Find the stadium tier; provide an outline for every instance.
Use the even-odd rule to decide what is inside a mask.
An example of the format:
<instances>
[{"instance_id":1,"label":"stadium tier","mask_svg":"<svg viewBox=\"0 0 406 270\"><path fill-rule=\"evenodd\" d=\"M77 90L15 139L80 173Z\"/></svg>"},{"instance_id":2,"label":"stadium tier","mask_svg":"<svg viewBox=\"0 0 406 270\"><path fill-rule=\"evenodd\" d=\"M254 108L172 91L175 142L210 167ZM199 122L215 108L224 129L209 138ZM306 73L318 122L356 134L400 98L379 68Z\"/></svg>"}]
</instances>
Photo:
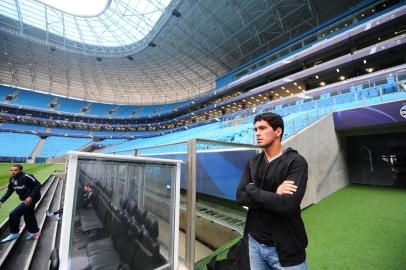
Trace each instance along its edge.
<instances>
[{"instance_id":1,"label":"stadium tier","mask_svg":"<svg viewBox=\"0 0 406 270\"><path fill-rule=\"evenodd\" d=\"M78 115L102 117L120 118L139 117L146 117L164 114L172 112L174 109L190 103L190 101L180 102L169 104L144 106L126 105L119 105L98 103L55 96L48 94L10 87L4 85L0 85L1 103L38 109Z\"/></svg>"},{"instance_id":2,"label":"stadium tier","mask_svg":"<svg viewBox=\"0 0 406 270\"><path fill-rule=\"evenodd\" d=\"M0 125L0 130L20 131L30 131L33 133L40 132L44 132L48 129L46 127L37 125L30 125L11 123L3 123L1 124Z\"/></svg>"},{"instance_id":3,"label":"stadium tier","mask_svg":"<svg viewBox=\"0 0 406 270\"><path fill-rule=\"evenodd\" d=\"M222 121L209 124L197 123L186 129L182 128L178 131L96 131L62 128L47 128L38 126L9 123L0 124L0 130L47 135L61 135L65 137L48 137L36 157L42 158L57 157L70 150L75 150L90 143L92 139L67 138L70 136L83 137L112 136L137 136L141 138L126 142L124 139L102 141L98 143L101 147L110 146L101 152L108 153L128 153L129 150L187 141L192 138L196 138L248 144L254 143L252 129L253 115L261 112L272 111L283 116L285 121L284 139L288 138L307 126L316 121L328 113L358 107L366 106L406 98L406 92L399 87L393 76L388 76L384 82L378 86L365 88L360 84L337 92L333 91L316 95L308 99L301 99L293 103L288 101L284 103L276 105L272 102L247 110L221 117ZM185 151L184 146L178 147L167 147L164 151ZM38 137L30 146L31 151L23 156L30 156L38 141ZM14 153L4 150L2 155L8 157Z\"/></svg>"}]
</instances>

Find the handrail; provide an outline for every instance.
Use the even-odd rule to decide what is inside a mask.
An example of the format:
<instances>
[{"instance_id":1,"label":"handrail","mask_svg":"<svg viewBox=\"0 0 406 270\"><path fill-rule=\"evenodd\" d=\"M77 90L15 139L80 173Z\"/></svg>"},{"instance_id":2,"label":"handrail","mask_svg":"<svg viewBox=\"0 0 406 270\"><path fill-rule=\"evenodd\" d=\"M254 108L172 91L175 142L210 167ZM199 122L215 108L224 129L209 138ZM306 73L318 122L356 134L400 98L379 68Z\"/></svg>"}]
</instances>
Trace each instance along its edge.
<instances>
[{"instance_id":1,"label":"handrail","mask_svg":"<svg viewBox=\"0 0 406 270\"><path fill-rule=\"evenodd\" d=\"M204 139L196 138L196 145L205 143L206 144L225 146L232 146L238 148L259 149L257 145L241 143L228 142L224 141L219 141L207 139ZM183 140L185 141L181 141L172 143L163 144L152 146L141 147L137 148L133 148L124 150L115 151L111 152L115 154L126 152L133 151L137 152L143 150L158 148L160 148L184 144L186 147L190 140Z\"/></svg>"}]
</instances>

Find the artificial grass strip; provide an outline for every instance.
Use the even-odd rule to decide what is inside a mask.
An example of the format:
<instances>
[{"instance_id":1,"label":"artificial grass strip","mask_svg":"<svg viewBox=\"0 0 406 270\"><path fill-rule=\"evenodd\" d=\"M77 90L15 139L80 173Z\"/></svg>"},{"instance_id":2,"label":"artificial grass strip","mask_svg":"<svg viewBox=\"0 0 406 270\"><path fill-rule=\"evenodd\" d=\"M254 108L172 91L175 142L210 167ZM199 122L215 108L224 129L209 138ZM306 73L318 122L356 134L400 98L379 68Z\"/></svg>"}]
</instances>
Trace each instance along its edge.
<instances>
[{"instance_id":1,"label":"artificial grass strip","mask_svg":"<svg viewBox=\"0 0 406 270\"><path fill-rule=\"evenodd\" d=\"M214 256L217 256L216 261L220 261L225 259L227 258L228 250L242 238L241 236L240 236L226 243L221 247L217 249L212 253L195 263L195 265L194 269L197 270L207 270L206 266Z\"/></svg>"},{"instance_id":2,"label":"artificial grass strip","mask_svg":"<svg viewBox=\"0 0 406 270\"><path fill-rule=\"evenodd\" d=\"M406 269L406 231L404 227L406 219L406 190L378 187L351 185L336 192L315 205L305 209L302 213L309 239L309 245L307 249L307 257L309 269L367 269L376 270L381 269L402 270Z\"/></svg>"}]
</instances>

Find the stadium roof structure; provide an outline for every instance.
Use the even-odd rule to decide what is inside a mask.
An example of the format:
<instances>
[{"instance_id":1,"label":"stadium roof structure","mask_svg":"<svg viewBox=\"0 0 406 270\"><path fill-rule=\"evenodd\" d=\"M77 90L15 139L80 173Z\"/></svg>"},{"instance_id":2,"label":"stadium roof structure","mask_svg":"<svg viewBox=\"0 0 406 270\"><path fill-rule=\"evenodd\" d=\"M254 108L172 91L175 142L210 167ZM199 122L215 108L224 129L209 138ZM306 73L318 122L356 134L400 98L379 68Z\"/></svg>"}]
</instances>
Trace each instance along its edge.
<instances>
[{"instance_id":1,"label":"stadium roof structure","mask_svg":"<svg viewBox=\"0 0 406 270\"><path fill-rule=\"evenodd\" d=\"M97 14L93 13L76 15L71 10L67 12L38 0L1 0L0 5L0 83L79 99L120 104L149 104L170 103L191 99L213 90L218 77L239 66L346 11L361 1L309 0L171 0L107 0Z\"/></svg>"},{"instance_id":2,"label":"stadium roof structure","mask_svg":"<svg viewBox=\"0 0 406 270\"><path fill-rule=\"evenodd\" d=\"M169 0L137 0L133 1L121 0L88 0L84 1L76 0L67 1L43 0L2 0L0 4L0 14L4 16L3 29L20 36L38 41L45 45L85 55L104 56L114 57L119 56L126 56L129 52L134 53L144 49L171 15L167 11L178 2Z\"/></svg>"}]
</instances>

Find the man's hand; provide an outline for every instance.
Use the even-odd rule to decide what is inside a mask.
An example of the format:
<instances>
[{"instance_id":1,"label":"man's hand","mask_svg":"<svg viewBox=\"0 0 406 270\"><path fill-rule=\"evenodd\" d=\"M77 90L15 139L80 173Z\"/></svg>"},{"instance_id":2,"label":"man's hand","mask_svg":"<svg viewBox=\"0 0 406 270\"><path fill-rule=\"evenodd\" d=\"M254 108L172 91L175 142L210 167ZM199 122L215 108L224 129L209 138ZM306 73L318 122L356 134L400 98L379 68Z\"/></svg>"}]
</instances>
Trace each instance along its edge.
<instances>
[{"instance_id":1,"label":"man's hand","mask_svg":"<svg viewBox=\"0 0 406 270\"><path fill-rule=\"evenodd\" d=\"M294 186L294 181L289 180L285 180L277 189L276 193L279 195L288 194L292 195L297 190L297 186L295 184Z\"/></svg>"},{"instance_id":2,"label":"man's hand","mask_svg":"<svg viewBox=\"0 0 406 270\"><path fill-rule=\"evenodd\" d=\"M31 197L27 197L24 202L26 205L26 206L30 206L31 205L33 200L32 199Z\"/></svg>"}]
</instances>

